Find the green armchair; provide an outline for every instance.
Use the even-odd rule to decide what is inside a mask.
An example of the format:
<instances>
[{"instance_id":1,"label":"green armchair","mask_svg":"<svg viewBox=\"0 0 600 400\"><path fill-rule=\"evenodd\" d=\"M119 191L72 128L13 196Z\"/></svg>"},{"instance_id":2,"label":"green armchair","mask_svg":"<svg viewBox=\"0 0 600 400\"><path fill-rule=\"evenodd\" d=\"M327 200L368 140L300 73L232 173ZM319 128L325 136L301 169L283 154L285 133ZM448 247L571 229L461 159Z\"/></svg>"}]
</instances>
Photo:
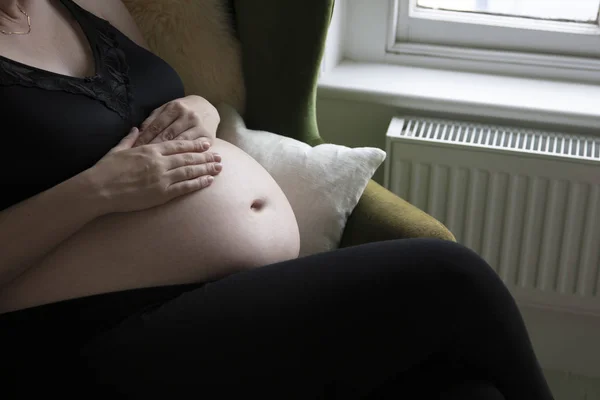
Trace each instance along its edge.
<instances>
[{"instance_id":1,"label":"green armchair","mask_svg":"<svg viewBox=\"0 0 600 400\"><path fill-rule=\"evenodd\" d=\"M245 88L245 109L243 114L249 129L265 130L297 139L312 145L316 145L324 142L319 133L316 116L317 81L327 33L335 0L202 0L207 1L222 1L233 16L223 23L232 23L242 52L235 69L224 65L225 73L242 75ZM372 180L368 185L347 223L340 246L344 247L376 241L401 238L428 237L456 241L451 232L437 220L387 190ZM190 82L194 76L194 63L183 56L190 51L181 46L194 46L194 26L201 28L207 21L199 21L199 8L184 17L173 17L172 23L163 22L163 26L187 29L175 35L167 35L157 31L154 24L160 17L147 15L153 12L148 3L161 3L156 9L170 7L173 12L184 13L191 3L187 0L125 0L135 16L145 13L147 18L138 18L138 22L151 47L178 69L184 80ZM169 40L180 35L187 38L188 42L175 45Z\"/></svg>"},{"instance_id":2,"label":"green armchair","mask_svg":"<svg viewBox=\"0 0 600 400\"><path fill-rule=\"evenodd\" d=\"M334 0L308 0L296 1L274 0L232 0L237 33L241 42L243 70L246 87L246 107L245 118L249 128L271 131L315 145L322 143L316 120L316 106L317 80L328 28L334 5ZM454 236L442 223L384 188L372 180L368 185L360 201L348 220L341 243L342 247L389 239L417 237L430 237L455 241Z\"/></svg>"}]
</instances>

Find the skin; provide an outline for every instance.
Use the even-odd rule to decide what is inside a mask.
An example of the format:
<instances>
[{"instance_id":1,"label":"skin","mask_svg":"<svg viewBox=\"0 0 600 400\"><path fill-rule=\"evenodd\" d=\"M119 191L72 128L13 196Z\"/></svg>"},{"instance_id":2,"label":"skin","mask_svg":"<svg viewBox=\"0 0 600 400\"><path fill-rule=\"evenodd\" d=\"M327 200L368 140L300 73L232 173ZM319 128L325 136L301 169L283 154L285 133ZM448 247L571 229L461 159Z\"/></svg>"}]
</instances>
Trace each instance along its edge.
<instances>
[{"instance_id":1,"label":"skin","mask_svg":"<svg viewBox=\"0 0 600 400\"><path fill-rule=\"evenodd\" d=\"M65 299L131 288L206 281L219 278L235 272L297 257L299 250L299 233L294 214L284 194L269 174L248 155L233 145L212 137L219 121L211 105L199 96L189 96L158 108L141 125L140 140L134 146L141 146L175 138L181 134L183 139L206 136L212 140L211 151L220 154L226 165L209 187L147 210L100 215L70 236L28 269L0 289L0 313ZM19 0L18 4L32 17L32 32L27 35L0 35L0 54L23 63L64 75L89 76L93 71L93 58L85 37L79 26L57 0ZM142 47L147 46L132 18L120 0L76 0L79 5L106 20ZM27 30L27 18L19 11L15 0L0 0L0 28L11 31ZM181 128L168 130L179 121Z\"/></svg>"},{"instance_id":2,"label":"skin","mask_svg":"<svg viewBox=\"0 0 600 400\"><path fill-rule=\"evenodd\" d=\"M0 0L0 28L7 31L27 31L28 27L26 16L19 11L19 6L30 15L32 27L31 33L27 35L0 35L0 43L3 55L21 62L58 73L74 76L88 76L93 74L93 60L90 49L79 26L70 16L69 12L59 5L57 0ZM120 0L76 0L77 4L100 17L105 19L139 45L148 50L148 46L133 19L126 8ZM47 36L47 32L53 32L52 37ZM66 42L71 46L65 47Z\"/></svg>"}]
</instances>

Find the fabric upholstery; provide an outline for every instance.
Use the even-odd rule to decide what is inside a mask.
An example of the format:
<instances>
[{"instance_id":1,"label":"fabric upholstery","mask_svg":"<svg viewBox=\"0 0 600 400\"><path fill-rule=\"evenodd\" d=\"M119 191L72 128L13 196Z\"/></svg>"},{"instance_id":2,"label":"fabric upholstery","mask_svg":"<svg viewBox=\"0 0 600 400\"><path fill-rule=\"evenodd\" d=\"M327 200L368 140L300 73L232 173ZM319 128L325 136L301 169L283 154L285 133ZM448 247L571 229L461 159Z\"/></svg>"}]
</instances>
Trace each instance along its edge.
<instances>
[{"instance_id":1,"label":"fabric upholstery","mask_svg":"<svg viewBox=\"0 0 600 400\"><path fill-rule=\"evenodd\" d=\"M315 145L323 142L318 130L316 118L317 81L328 28L334 5L334 0L311 0L293 1L271 0L231 0L234 6L237 31L242 46L243 68L246 85L246 110L245 117L249 128L274 132ZM380 240L414 237L430 237L456 241L451 232L437 220L371 180L348 222L342 240L342 247Z\"/></svg>"},{"instance_id":2,"label":"fabric upholstery","mask_svg":"<svg viewBox=\"0 0 600 400\"><path fill-rule=\"evenodd\" d=\"M316 116L317 81L328 28L335 0L309 0L295 1L271 0L124 0L153 50L176 68L182 77L188 94L194 93L205 97L214 104L224 101L235 106L243 115L248 128L277 133L315 146L324 142L319 133ZM381 240L414 237L430 237L456 241L451 232L435 219L371 180L347 222L341 245L348 246ZM217 31L219 35L206 39L207 29ZM215 22L230 25L222 30Z\"/></svg>"},{"instance_id":3,"label":"fabric upholstery","mask_svg":"<svg viewBox=\"0 0 600 400\"><path fill-rule=\"evenodd\" d=\"M199 94L214 104L225 102L232 105L238 110L243 113L245 98L245 89L242 68L242 58L241 45L236 37L229 3L223 0L123 0L139 27L151 50L170 64L182 78L185 88L186 94Z\"/></svg>"}]
</instances>

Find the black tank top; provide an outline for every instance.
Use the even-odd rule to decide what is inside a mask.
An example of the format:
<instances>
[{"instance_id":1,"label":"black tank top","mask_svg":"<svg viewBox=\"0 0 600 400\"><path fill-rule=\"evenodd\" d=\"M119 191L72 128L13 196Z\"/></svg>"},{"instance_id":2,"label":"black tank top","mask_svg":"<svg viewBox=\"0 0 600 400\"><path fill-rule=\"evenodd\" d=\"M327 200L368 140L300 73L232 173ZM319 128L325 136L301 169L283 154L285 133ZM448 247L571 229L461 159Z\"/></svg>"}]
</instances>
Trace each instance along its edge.
<instances>
[{"instance_id":1,"label":"black tank top","mask_svg":"<svg viewBox=\"0 0 600 400\"><path fill-rule=\"evenodd\" d=\"M133 126L139 126L152 110L171 100L184 96L183 84L176 71L160 58L136 44L109 23L80 7L71 0L61 0L82 28L91 46L95 61L96 72L94 76L83 78L66 76L26 65L0 56L0 120L2 124L0 147L0 211L50 188L91 167L122 139Z\"/></svg>"}]
</instances>

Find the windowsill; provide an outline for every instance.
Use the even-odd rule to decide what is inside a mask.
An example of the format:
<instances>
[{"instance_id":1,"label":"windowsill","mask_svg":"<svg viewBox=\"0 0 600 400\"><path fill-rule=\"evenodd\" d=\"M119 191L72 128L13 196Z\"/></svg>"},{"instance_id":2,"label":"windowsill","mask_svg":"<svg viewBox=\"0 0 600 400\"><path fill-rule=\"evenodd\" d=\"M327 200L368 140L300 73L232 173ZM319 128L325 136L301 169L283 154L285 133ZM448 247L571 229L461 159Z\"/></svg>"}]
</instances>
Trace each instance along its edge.
<instances>
[{"instance_id":1,"label":"windowsill","mask_svg":"<svg viewBox=\"0 0 600 400\"><path fill-rule=\"evenodd\" d=\"M575 129L596 130L600 127L600 85L552 81L464 72L429 69L407 66L343 61L321 76L319 83L319 97L323 98L351 100L382 104L420 111L504 119L552 126L553 125Z\"/></svg>"}]
</instances>

